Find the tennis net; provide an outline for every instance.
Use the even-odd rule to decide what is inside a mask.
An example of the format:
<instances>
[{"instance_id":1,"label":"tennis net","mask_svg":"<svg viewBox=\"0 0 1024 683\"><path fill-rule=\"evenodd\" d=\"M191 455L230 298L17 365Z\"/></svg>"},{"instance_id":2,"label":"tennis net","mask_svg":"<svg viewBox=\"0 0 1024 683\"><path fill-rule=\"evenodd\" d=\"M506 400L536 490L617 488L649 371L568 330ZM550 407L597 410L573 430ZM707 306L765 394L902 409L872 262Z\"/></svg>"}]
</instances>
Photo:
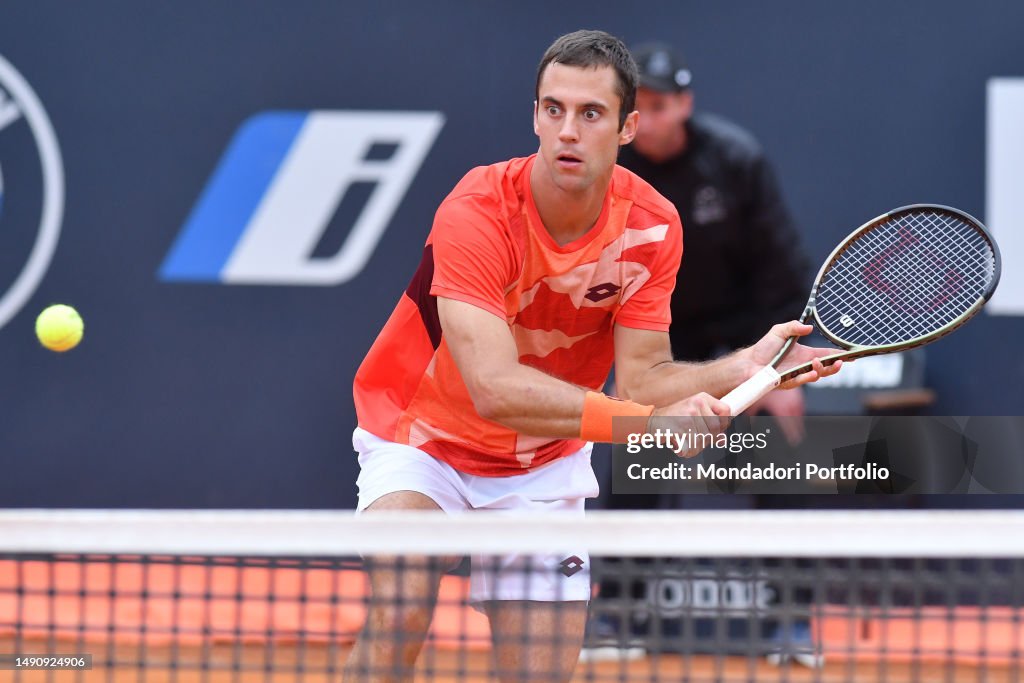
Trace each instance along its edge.
<instances>
[{"instance_id":1,"label":"tennis net","mask_svg":"<svg viewBox=\"0 0 1024 683\"><path fill-rule=\"evenodd\" d=\"M456 517L401 513L353 518L345 512L8 510L0 512L0 681L214 682L383 680L462 681L1020 681L1024 670L1024 512L737 512L593 513L585 519L479 513ZM518 582L534 601L470 602L477 583L515 592ZM559 580L590 571L589 608L560 592ZM378 593L371 597L367 566L373 567ZM437 594L424 588L442 576ZM521 553L515 564L498 558Z\"/></svg>"}]
</instances>

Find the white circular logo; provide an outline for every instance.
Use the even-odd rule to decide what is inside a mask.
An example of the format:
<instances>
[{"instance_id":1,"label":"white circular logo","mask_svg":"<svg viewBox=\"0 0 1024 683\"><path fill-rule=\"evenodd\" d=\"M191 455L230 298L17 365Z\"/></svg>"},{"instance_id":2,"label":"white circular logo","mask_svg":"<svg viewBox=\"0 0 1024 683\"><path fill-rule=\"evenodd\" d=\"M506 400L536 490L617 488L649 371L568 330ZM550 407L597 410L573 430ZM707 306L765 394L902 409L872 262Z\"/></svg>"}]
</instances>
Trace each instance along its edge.
<instances>
[{"instance_id":1,"label":"white circular logo","mask_svg":"<svg viewBox=\"0 0 1024 683\"><path fill-rule=\"evenodd\" d=\"M6 291L0 295L0 329L18 313L35 291L46 272L57 244L64 212L64 175L62 159L56 137L49 119L37 96L17 70L0 56L0 137L17 134L21 129L23 136L26 126L34 141L34 146L39 158L42 185L36 235L23 266ZM8 183L0 174L0 229L10 229L4 218L13 203L10 193L26 183L15 182L20 169L0 158ZM15 229L26 227L15 223Z\"/></svg>"}]
</instances>

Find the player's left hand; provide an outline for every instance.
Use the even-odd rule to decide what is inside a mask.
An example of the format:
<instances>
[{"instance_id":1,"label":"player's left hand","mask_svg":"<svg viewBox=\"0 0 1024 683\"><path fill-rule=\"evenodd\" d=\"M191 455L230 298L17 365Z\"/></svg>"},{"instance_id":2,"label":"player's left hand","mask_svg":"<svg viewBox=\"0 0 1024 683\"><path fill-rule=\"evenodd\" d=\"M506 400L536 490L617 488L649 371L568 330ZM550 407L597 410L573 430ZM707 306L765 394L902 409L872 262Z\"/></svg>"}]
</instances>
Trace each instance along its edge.
<instances>
[{"instance_id":1,"label":"player's left hand","mask_svg":"<svg viewBox=\"0 0 1024 683\"><path fill-rule=\"evenodd\" d=\"M813 331L813 326L791 321L775 325L761 340L739 353L744 354L749 365L747 377L751 376L772 361L789 337L804 337ZM779 385L778 389L790 389L836 373L843 365L842 361L837 361L829 367L824 367L818 359L838 352L833 348L809 347L795 342L790 348L777 370L781 373L795 366L811 362L813 369Z\"/></svg>"}]
</instances>

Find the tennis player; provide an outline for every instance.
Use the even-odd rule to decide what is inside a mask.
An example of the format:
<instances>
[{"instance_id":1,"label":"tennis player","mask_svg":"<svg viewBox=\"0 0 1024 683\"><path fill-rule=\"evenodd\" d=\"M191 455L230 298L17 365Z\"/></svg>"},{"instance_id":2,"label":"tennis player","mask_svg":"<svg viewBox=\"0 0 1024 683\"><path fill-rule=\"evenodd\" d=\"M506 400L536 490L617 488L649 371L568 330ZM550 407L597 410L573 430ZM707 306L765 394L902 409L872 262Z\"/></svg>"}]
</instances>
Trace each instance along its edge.
<instances>
[{"instance_id":1,"label":"tennis player","mask_svg":"<svg viewBox=\"0 0 1024 683\"><path fill-rule=\"evenodd\" d=\"M582 515L585 499L599 492L590 462L591 442L611 442L614 415L647 418L649 428L693 429L717 435L728 426L728 407L717 399L767 364L789 336L807 334L812 328L793 322L777 325L755 345L708 364L673 363L669 339L670 301L682 252L682 228L676 209L641 179L615 164L619 147L634 139L639 115L634 109L638 70L624 43L602 31L578 31L556 39L538 66L533 125L541 145L537 154L471 170L439 206L417 271L357 373L353 390L359 423L352 440L360 461L358 510L364 514L385 510L567 511ZM470 599L490 617L499 675L506 680L569 680L579 655L590 593L589 558L581 547L544 557L504 556L496 569L473 557ZM399 680L409 677L429 625L443 567L415 570L407 559L368 559L372 597L367 623L345 667L348 680ZM832 351L799 346L787 363L803 363ZM791 387L838 371L815 362L815 371L785 386ZM599 393L615 363L618 397ZM527 564L535 570L526 581L522 574Z\"/></svg>"}]
</instances>

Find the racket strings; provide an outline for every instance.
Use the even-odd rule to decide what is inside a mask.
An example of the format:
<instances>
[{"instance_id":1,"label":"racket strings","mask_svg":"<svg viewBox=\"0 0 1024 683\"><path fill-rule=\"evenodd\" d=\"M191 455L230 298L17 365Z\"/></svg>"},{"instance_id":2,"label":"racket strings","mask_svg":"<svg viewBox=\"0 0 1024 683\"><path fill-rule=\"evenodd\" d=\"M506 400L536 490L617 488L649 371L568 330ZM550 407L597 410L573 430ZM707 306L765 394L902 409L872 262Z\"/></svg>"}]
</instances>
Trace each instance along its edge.
<instances>
[{"instance_id":1,"label":"racket strings","mask_svg":"<svg viewBox=\"0 0 1024 683\"><path fill-rule=\"evenodd\" d=\"M986 292L995 275L995 257L988 240L971 224L956 215L930 210L897 215L857 235L823 275L816 297L816 308L823 327L834 336L858 346L878 346L905 342L932 334L970 310Z\"/></svg>"},{"instance_id":2,"label":"racket strings","mask_svg":"<svg viewBox=\"0 0 1024 683\"><path fill-rule=\"evenodd\" d=\"M861 289L865 283L873 296L870 301L877 309L875 319L867 319L860 333L864 339L876 343L892 343L928 334L954 319L974 303L978 296L971 296L963 258L956 254L939 255L918 233L903 225L898 228L894 239L879 240L877 234L864 235L874 243L851 261L856 267L841 273L840 279L848 289L852 285ZM847 312L847 321L857 321Z\"/></svg>"}]
</instances>

